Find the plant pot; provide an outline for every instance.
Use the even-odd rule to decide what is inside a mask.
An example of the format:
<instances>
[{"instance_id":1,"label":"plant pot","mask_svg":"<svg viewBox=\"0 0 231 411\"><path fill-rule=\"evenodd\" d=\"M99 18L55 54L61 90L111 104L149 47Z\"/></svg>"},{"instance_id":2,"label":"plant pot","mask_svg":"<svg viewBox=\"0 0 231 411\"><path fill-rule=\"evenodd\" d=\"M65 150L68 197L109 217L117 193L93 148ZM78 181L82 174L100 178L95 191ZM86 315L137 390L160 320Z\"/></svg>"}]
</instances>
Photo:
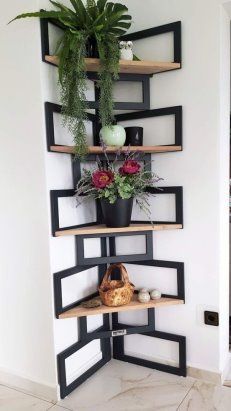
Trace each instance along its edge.
<instances>
[{"instance_id":1,"label":"plant pot","mask_svg":"<svg viewBox=\"0 0 231 411\"><path fill-rule=\"evenodd\" d=\"M142 146L143 144L143 127L127 127L125 128L126 136L126 145L137 146Z\"/></svg>"},{"instance_id":2,"label":"plant pot","mask_svg":"<svg viewBox=\"0 0 231 411\"><path fill-rule=\"evenodd\" d=\"M133 203L133 198L127 199L122 199L118 198L114 204L110 204L107 200L103 199L100 200L103 216L104 222L107 227L117 228L120 227L126 227L130 226Z\"/></svg>"},{"instance_id":3,"label":"plant pot","mask_svg":"<svg viewBox=\"0 0 231 411\"><path fill-rule=\"evenodd\" d=\"M86 56L89 58L99 58L98 45L95 37L89 37L86 43Z\"/></svg>"},{"instance_id":4,"label":"plant pot","mask_svg":"<svg viewBox=\"0 0 231 411\"><path fill-rule=\"evenodd\" d=\"M125 130L122 126L118 125L114 125L110 126L107 126L103 127L100 131L100 137L106 145L111 146L123 146L125 143L126 138L126 134Z\"/></svg>"}]
</instances>

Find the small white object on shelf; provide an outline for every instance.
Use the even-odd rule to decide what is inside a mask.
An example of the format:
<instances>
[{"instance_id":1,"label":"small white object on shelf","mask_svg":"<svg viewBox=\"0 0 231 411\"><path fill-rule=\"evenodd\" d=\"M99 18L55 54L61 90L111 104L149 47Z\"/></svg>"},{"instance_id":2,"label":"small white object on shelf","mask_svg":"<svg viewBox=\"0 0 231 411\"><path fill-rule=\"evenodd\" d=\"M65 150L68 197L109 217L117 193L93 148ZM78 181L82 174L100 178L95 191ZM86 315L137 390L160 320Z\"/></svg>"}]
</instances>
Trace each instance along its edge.
<instances>
[{"instance_id":1,"label":"small white object on shelf","mask_svg":"<svg viewBox=\"0 0 231 411\"><path fill-rule=\"evenodd\" d=\"M161 298L161 294L160 290L156 289L155 289L151 291L151 299L154 300L159 299Z\"/></svg>"},{"instance_id":2,"label":"small white object on shelf","mask_svg":"<svg viewBox=\"0 0 231 411\"><path fill-rule=\"evenodd\" d=\"M138 298L139 302L144 303L149 302L150 300L150 295L147 289L144 288L140 290L138 294Z\"/></svg>"},{"instance_id":3,"label":"small white object on shelf","mask_svg":"<svg viewBox=\"0 0 231 411\"><path fill-rule=\"evenodd\" d=\"M119 43L120 51L120 59L123 60L132 61L133 59L133 50L132 52L133 45L132 41L122 41Z\"/></svg>"}]
</instances>

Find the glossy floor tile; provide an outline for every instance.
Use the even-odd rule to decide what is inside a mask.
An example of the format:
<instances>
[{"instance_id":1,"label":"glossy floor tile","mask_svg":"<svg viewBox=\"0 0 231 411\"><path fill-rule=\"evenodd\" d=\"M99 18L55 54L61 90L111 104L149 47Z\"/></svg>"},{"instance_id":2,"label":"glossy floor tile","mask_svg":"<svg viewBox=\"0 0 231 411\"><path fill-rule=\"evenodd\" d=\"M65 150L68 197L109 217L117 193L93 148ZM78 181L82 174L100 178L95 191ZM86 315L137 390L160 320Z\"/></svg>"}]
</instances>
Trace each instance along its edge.
<instances>
[{"instance_id":1,"label":"glossy floor tile","mask_svg":"<svg viewBox=\"0 0 231 411\"><path fill-rule=\"evenodd\" d=\"M213 411L231 411L231 388L219 386L190 378L184 378L117 361L112 361L66 398L55 405L47 401L43 400L4 386L0 386L0 411L116 411Z\"/></svg>"},{"instance_id":2,"label":"glossy floor tile","mask_svg":"<svg viewBox=\"0 0 231 411\"><path fill-rule=\"evenodd\" d=\"M176 411L178 407L185 397L193 385L195 380L191 378L176 377L172 375L117 361L111 361L94 376L74 392L59 403L61 405L69 408L74 411L111 411L115 410L122 411L138 410L149 411L159 410Z\"/></svg>"},{"instance_id":3,"label":"glossy floor tile","mask_svg":"<svg viewBox=\"0 0 231 411\"><path fill-rule=\"evenodd\" d=\"M48 402L29 395L23 393L7 387L0 385L0 411L45 411L49 410L52 406L52 404Z\"/></svg>"},{"instance_id":4,"label":"glossy floor tile","mask_svg":"<svg viewBox=\"0 0 231 411\"><path fill-rule=\"evenodd\" d=\"M192 388L180 406L178 411L231 411L231 389L227 387L221 386L217 386L204 382L198 381L194 383Z\"/></svg>"}]
</instances>

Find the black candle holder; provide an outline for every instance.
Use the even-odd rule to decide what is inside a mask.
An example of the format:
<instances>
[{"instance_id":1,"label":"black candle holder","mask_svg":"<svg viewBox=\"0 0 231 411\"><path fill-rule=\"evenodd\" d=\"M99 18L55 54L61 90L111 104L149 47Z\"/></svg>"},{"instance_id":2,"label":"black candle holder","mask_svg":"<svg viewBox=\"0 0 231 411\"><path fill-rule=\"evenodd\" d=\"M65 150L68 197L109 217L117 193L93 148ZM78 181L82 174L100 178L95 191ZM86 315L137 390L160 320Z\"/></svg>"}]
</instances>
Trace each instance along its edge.
<instances>
[{"instance_id":1,"label":"black candle holder","mask_svg":"<svg viewBox=\"0 0 231 411\"><path fill-rule=\"evenodd\" d=\"M125 145L127 146L129 145L134 146L142 146L143 144L143 127L127 127L125 128L126 134L126 140Z\"/></svg>"}]
</instances>

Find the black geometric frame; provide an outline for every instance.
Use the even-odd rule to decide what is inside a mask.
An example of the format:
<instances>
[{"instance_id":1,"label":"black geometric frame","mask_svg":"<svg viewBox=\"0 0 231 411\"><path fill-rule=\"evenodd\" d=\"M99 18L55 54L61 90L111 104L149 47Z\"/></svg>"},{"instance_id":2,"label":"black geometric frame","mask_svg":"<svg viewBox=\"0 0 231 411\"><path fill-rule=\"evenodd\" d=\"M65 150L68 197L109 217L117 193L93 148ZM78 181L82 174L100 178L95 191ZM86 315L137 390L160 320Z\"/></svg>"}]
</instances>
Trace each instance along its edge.
<instances>
[{"instance_id":1,"label":"black geometric frame","mask_svg":"<svg viewBox=\"0 0 231 411\"><path fill-rule=\"evenodd\" d=\"M65 227L60 228L59 219L59 214L58 199L62 197L73 197L75 193L75 189L68 189L64 190L50 190L51 207L51 211L52 231L53 237L60 230L64 231L66 230L91 226L102 223L98 219L94 222L77 225ZM176 216L175 221L157 221L153 220L153 224L171 224L169 225L179 224L183 225L183 187L179 186L165 187L164 186L159 188L154 188L150 187L146 191L154 195L175 194L175 204ZM95 234L86 234L83 238L90 238L95 237ZM131 222L135 223L148 223L147 221L137 220ZM112 229L110 234L113 234L113 229ZM103 238L105 235L102 235Z\"/></svg>"},{"instance_id":2,"label":"black geometric frame","mask_svg":"<svg viewBox=\"0 0 231 411\"><path fill-rule=\"evenodd\" d=\"M180 63L180 68L182 67L182 63L181 42L181 21L177 21L177 22L167 24L156 27L154 27L125 35L121 37L122 40L129 41L134 41L144 39L155 36L171 32L173 32L173 40L174 58L174 62L176 63Z\"/></svg>"},{"instance_id":3,"label":"black geometric frame","mask_svg":"<svg viewBox=\"0 0 231 411\"><path fill-rule=\"evenodd\" d=\"M182 336L159 331L155 329L155 309L148 309L148 324L141 326L136 326L124 324L118 321L118 313L112 314L111 329L110 328L110 314L103 314L103 325L94 331L87 333L87 317L78 318L79 334L79 341L57 355L61 399L71 392L110 360L112 356L110 338L113 337L113 358L178 375L186 376L186 339ZM81 236L76 236L76 266L54 274L55 313L57 317L64 312L96 294L96 293L63 307L62 300L62 279L81 272L98 265L98 281L100 282L108 264L116 261L139 265L175 268L177 272L177 295L173 296L164 294L163 296L185 300L184 281L184 267L183 263L153 260L153 237L152 232L137 232L137 234L146 236L146 243L147 247L145 255L116 256L116 247L115 238L117 234L112 232L108 235L96 235L100 238L101 246L101 257L92 259L84 258L84 238L96 237L95 235ZM182 146L182 106L177 106L150 110L150 75L120 74L120 81L138 81L142 83L143 95L143 102L120 102L115 104L115 109L124 110L145 110L139 113L135 112L115 115L118 123L122 121L167 115L175 115L175 143L170 145ZM124 349L124 336L135 333L151 337L177 342L179 346L179 368L126 355ZM71 383L67 385L65 361L70 356L84 347L95 339L100 339L102 358L94 365ZM181 21L168 24L123 36L121 39L134 41L169 32L173 32L174 62L182 64L181 57ZM172 224L183 224L183 192L182 187L162 187L163 191L150 189L150 194L174 193L176 200L176 222L157 222ZM55 143L53 113L61 111L61 106L51 103L45 103L47 141L47 148L49 152L51 146L58 146ZM51 197L52 231L54 236L59 227L58 198L74 194L74 190L52 190ZM101 127L98 114L99 92L94 82L95 94L95 102L89 102L89 107L95 109L95 114L89 114L88 118L92 123L93 129L93 145L99 145L99 131ZM52 20L48 21L41 19L41 28L42 60L48 64L52 64L45 61L45 56L49 54L49 31L48 26L49 22L56 25ZM80 161L74 161L72 169L74 188L81 175ZM102 218L98 202L96 208L97 223L101 222ZM97 73L87 73L88 78L95 82L97 78ZM95 154L88 154L87 161L96 159ZM150 161L152 155L147 154L144 159L145 163ZM78 227L86 227L94 223L78 225ZM136 233L121 233L120 235L136 235Z\"/></svg>"},{"instance_id":4,"label":"black geometric frame","mask_svg":"<svg viewBox=\"0 0 231 411\"><path fill-rule=\"evenodd\" d=\"M95 266L95 265L84 266L78 265L79 266L72 267L68 269L58 272L53 275L54 287L55 312L56 318L59 318L59 315L79 305L83 302L97 296L98 292L93 293L85 297L63 307L62 294L62 279L72 276L98 266L98 282L100 285L102 278L103 274L104 274L107 267L106 265L99 265Z\"/></svg>"},{"instance_id":5,"label":"black geometric frame","mask_svg":"<svg viewBox=\"0 0 231 411\"><path fill-rule=\"evenodd\" d=\"M119 123L123 121L130 120L139 120L139 119L156 117L174 115L175 119L175 141L171 146L183 146L182 137L182 106L172 106L174 107L169 107L136 112L126 113L115 115L116 122ZM52 151L50 149L51 146L59 146L55 141L54 122L53 115L55 113L61 113L61 105L56 104L47 102L45 104L46 132L47 140L47 147L48 151ZM88 120L92 122L93 136L93 140L95 145L99 145L98 136L98 117L94 114L88 113ZM97 157L93 154L89 154L86 160L93 160ZM162 145L166 147L170 145Z\"/></svg>"},{"instance_id":6,"label":"black geometric frame","mask_svg":"<svg viewBox=\"0 0 231 411\"><path fill-rule=\"evenodd\" d=\"M125 324L118 321L118 313L112 313L112 330L110 327L110 318L109 314L103 315L103 325L92 332L87 333L87 317L79 318L79 342L75 343L69 348L58 354L58 369L61 399L63 398L75 389L111 359L111 353L110 338L113 338L113 358L119 360L178 375L186 376L186 337L155 330L155 309L148 309L148 322L146 325L136 326ZM179 366L173 366L127 355L125 354L124 345L124 336L134 334L138 334L150 337L173 341L179 343ZM66 376L65 359L81 349L96 338L101 340L102 359L92 367L70 384L66 384ZM152 261L140 262L134 261L129 264L162 267L177 269L177 295L163 294L163 297L180 299L185 300L184 276L184 264L179 262L164 261L158 260L150 260ZM76 273L92 267L77 267L54 274L54 287L55 295L56 317L70 308L70 306L64 308L60 306L61 296L61 279ZM99 276L99 282L107 266L100 266L101 270ZM83 299L72 303L71 307L78 306Z\"/></svg>"},{"instance_id":7,"label":"black geometric frame","mask_svg":"<svg viewBox=\"0 0 231 411\"><path fill-rule=\"evenodd\" d=\"M67 306L63 307L62 298L62 279L75 275L79 273L98 266L98 283L100 284L102 280L104 274L107 268L107 264L102 264L98 265L86 265L82 266L80 265L58 272L53 275L54 285L55 312L56 318L60 316L59 315L64 313L69 310L80 305L84 301L97 296L99 292L96 292L81 299L73 302ZM162 297L176 299L185 300L184 272L184 263L168 261L158 260L140 261L135 260L127 262L128 264L154 267L169 268L177 270L177 295L163 294L162 293ZM125 258L122 258L123 263ZM118 317L117 320L118 323Z\"/></svg>"},{"instance_id":8,"label":"black geometric frame","mask_svg":"<svg viewBox=\"0 0 231 411\"><path fill-rule=\"evenodd\" d=\"M121 36L121 40L130 41L128 40L134 41L147 38L156 36L167 33L173 32L173 40L174 58L174 62L179 63L182 67L181 43L181 21L175 22L144 30L128 34ZM49 63L45 60L45 56L50 54L49 41L49 28L48 24L50 23L60 28L62 28L54 21L46 19L40 19L41 41L42 61L49 64L53 65L53 63Z\"/></svg>"},{"instance_id":9,"label":"black geometric frame","mask_svg":"<svg viewBox=\"0 0 231 411\"><path fill-rule=\"evenodd\" d=\"M170 107L148 110L136 112L126 113L115 115L116 122L119 123L123 121L130 120L137 120L146 118L150 118L163 116L174 115L175 119L175 140L173 144L170 145L173 146L181 146L181 148L183 144L182 141L182 106L172 106L174 107ZM168 145L160 145L164 147L169 147L169 143Z\"/></svg>"}]
</instances>

